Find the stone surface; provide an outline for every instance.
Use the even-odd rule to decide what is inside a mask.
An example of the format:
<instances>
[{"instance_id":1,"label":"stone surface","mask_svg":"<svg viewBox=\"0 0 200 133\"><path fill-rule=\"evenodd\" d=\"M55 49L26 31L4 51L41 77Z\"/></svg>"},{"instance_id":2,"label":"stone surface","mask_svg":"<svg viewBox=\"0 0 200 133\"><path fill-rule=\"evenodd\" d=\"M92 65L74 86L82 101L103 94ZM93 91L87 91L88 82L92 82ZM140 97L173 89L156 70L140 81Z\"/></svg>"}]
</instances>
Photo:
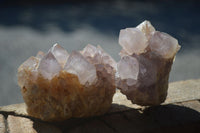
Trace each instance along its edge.
<instances>
[{"instance_id":1,"label":"stone surface","mask_svg":"<svg viewBox=\"0 0 200 133\"><path fill-rule=\"evenodd\" d=\"M27 61L20 66L18 70L18 82L21 88L22 95L25 102L27 106L26 110L29 115L30 116L41 119L47 121L62 121L69 118L74 117L86 117L98 115L103 114L108 110L111 105L113 96L115 92L115 73L116 71L114 66L112 65L116 62L101 48L90 45L86 46L82 52L74 51L68 56L68 52L56 43L46 54L39 52L36 57L32 57ZM32 62L35 61L35 64ZM111 62L111 65L108 63Z\"/></svg>"},{"instance_id":2,"label":"stone surface","mask_svg":"<svg viewBox=\"0 0 200 133\"><path fill-rule=\"evenodd\" d=\"M94 117L81 119L71 119L61 122L43 122L35 119L29 118L25 118L21 116L17 116L9 115L8 116L7 120L5 120L8 124L8 129L6 128L10 133L18 133L18 132L22 133L26 132L49 133L55 133L66 132L75 133L86 132L90 133L95 132L102 132L106 133L115 132L124 132L124 131L132 133L133 131L137 133L143 132L144 133L155 132L153 133L162 132L189 132L194 133L199 131L200 127L199 128L200 122L200 112L194 109L193 103L200 104L198 101L188 101L187 104L191 107L189 108L181 105L181 104L185 105L185 102L175 104L163 105L155 107L147 108L143 110L130 109L125 111L116 112L104 115L98 117Z\"/></svg>"},{"instance_id":3,"label":"stone surface","mask_svg":"<svg viewBox=\"0 0 200 133\"><path fill-rule=\"evenodd\" d=\"M192 100L194 101L189 101L181 102L182 107L183 106L194 110L200 112L200 100Z\"/></svg>"},{"instance_id":4,"label":"stone surface","mask_svg":"<svg viewBox=\"0 0 200 133\"><path fill-rule=\"evenodd\" d=\"M81 125L74 128L68 130L69 133L83 133L81 132L86 133L103 133L101 132L108 133L114 133L114 131L103 122L97 119L98 120L92 120L82 124Z\"/></svg>"},{"instance_id":5,"label":"stone surface","mask_svg":"<svg viewBox=\"0 0 200 133\"><path fill-rule=\"evenodd\" d=\"M139 25L135 28L128 28L120 31L119 39L119 43L123 48L120 54L122 59L118 63L117 68L119 75L117 78L117 86L121 91L121 92L127 96L127 99L131 100L133 104L134 103L145 106L149 106L158 105L165 101L167 94L169 74L176 54L180 47L177 40L169 35L155 30L149 21L145 21Z\"/></svg>"},{"instance_id":6,"label":"stone surface","mask_svg":"<svg viewBox=\"0 0 200 133\"><path fill-rule=\"evenodd\" d=\"M164 132L165 133L172 132L176 133L177 132L188 133L186 132L197 133L200 129L200 96L198 95L200 83L200 79L195 80L191 80L175 82L169 85L169 93L180 92L175 95L167 95L169 96L174 96L169 98L171 103L163 103L166 105L162 105L151 107L146 107L146 108L131 103L131 101L127 100L125 96L118 91L115 95L113 103L109 111L104 115L99 116L95 117L83 118L74 118L70 119L60 122L45 122L34 118L27 114L21 112L22 110L27 111L19 108L25 108L25 104L10 105L2 107L0 107L0 126L3 123L7 123L8 126L5 126L5 130L11 133L14 131L15 133L19 132L21 133L26 132L49 133L53 133L68 132L72 133L87 132L102 132L106 133L115 132L124 132L149 133L149 132L156 133ZM193 97L190 97L190 94L184 93L186 89L197 93L193 93ZM1 116L5 118L2 122ZM176 100L178 96L179 101Z\"/></svg>"},{"instance_id":7,"label":"stone surface","mask_svg":"<svg viewBox=\"0 0 200 133\"><path fill-rule=\"evenodd\" d=\"M17 115L24 116L28 116L28 114L26 108L27 108L25 103L20 103L22 104L17 104L9 105L1 107L0 108L0 113L1 111L5 112L9 112L13 113Z\"/></svg>"},{"instance_id":8,"label":"stone surface","mask_svg":"<svg viewBox=\"0 0 200 133\"><path fill-rule=\"evenodd\" d=\"M0 115L0 133L6 133L5 120L4 116L1 114Z\"/></svg>"},{"instance_id":9,"label":"stone surface","mask_svg":"<svg viewBox=\"0 0 200 133\"><path fill-rule=\"evenodd\" d=\"M168 94L167 98L163 104L163 105L175 103L179 103L183 102L188 103L185 101L191 101L200 99L200 93L199 95L200 89L200 79L195 79L197 80L190 80L173 82L169 84ZM113 113L126 111L132 109L143 109L144 107L134 104L131 103L131 101L127 100L126 96L121 93L120 92L118 89L114 95L112 105L110 109L107 113ZM25 103L20 103L22 104L17 104L0 107L0 112L11 112L15 114L25 116L29 116L26 110L26 106Z\"/></svg>"},{"instance_id":10,"label":"stone surface","mask_svg":"<svg viewBox=\"0 0 200 133\"><path fill-rule=\"evenodd\" d=\"M8 127L8 129L9 133L61 133L60 129L59 129L52 125L43 123L41 122L37 122L36 120L36 122L28 118L21 117L17 116L9 115L7 119Z\"/></svg>"},{"instance_id":11,"label":"stone surface","mask_svg":"<svg viewBox=\"0 0 200 133\"><path fill-rule=\"evenodd\" d=\"M170 84L169 83L168 95L166 100L165 103L180 102L188 101L190 100L194 100L200 98L200 79L194 79L192 80L188 80L176 82L174 82Z\"/></svg>"},{"instance_id":12,"label":"stone surface","mask_svg":"<svg viewBox=\"0 0 200 133\"><path fill-rule=\"evenodd\" d=\"M15 116L9 115L7 119L8 125L8 131L11 133L37 133L35 129L33 127L33 121L29 120L31 119L21 117L17 117Z\"/></svg>"}]
</instances>

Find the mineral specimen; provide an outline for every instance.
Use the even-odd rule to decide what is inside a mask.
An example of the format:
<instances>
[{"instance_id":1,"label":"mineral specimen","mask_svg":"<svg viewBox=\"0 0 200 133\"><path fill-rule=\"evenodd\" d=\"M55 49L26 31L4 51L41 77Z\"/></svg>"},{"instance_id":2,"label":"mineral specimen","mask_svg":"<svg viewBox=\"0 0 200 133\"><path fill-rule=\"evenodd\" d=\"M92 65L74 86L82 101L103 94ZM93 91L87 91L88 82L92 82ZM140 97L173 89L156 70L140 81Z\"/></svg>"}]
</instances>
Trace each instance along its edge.
<instances>
[{"instance_id":1,"label":"mineral specimen","mask_svg":"<svg viewBox=\"0 0 200 133\"><path fill-rule=\"evenodd\" d=\"M102 48L88 45L81 51L74 51L69 55L67 51L59 45L55 44L46 54L40 51L36 57L31 57L22 64L18 69L18 83L21 88L22 95L27 106L27 111L29 115L47 121L59 121L67 119L71 117L84 117L98 115L105 113L109 108L112 102L112 98L115 92L115 69L116 63Z\"/></svg>"},{"instance_id":2,"label":"mineral specimen","mask_svg":"<svg viewBox=\"0 0 200 133\"><path fill-rule=\"evenodd\" d=\"M121 91L122 93L126 95L128 99L137 104L147 106L158 105L165 101L167 95L168 83L169 75L173 61L177 52L181 48L176 39L171 36L167 34L162 32L156 31L149 21L145 21L139 25L135 28L127 28L120 31L119 39L119 43L123 48L120 53L121 59L117 64L118 77L117 80L117 86Z\"/></svg>"}]
</instances>

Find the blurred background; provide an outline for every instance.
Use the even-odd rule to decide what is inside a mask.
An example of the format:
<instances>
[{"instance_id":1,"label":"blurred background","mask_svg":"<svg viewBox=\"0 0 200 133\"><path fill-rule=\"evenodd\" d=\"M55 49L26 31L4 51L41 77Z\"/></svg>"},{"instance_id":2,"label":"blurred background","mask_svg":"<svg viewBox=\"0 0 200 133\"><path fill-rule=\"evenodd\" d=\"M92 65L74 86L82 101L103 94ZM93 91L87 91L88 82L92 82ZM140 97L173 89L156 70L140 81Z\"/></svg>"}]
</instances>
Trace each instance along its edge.
<instances>
[{"instance_id":1,"label":"blurred background","mask_svg":"<svg viewBox=\"0 0 200 133\"><path fill-rule=\"evenodd\" d=\"M95 45L101 45L103 49L113 56L118 62L120 58L118 54L121 49L118 43L119 30L128 27L134 27L145 20L149 20L156 29L167 33L178 39L179 43L182 47L176 57L170 76L170 82L175 81L200 78L200 2L193 0L188 1L178 0L136 0L132 1L128 0L109 0L105 1L91 0L77 0L73 1L65 0L62 1L58 0L54 1L48 0L44 1L38 0L0 0L0 106L10 104L18 103L23 101L17 82L17 69L28 57L35 55L40 50L46 52L53 44L58 43L64 47L69 53L73 50L80 50L89 43Z\"/></svg>"}]
</instances>

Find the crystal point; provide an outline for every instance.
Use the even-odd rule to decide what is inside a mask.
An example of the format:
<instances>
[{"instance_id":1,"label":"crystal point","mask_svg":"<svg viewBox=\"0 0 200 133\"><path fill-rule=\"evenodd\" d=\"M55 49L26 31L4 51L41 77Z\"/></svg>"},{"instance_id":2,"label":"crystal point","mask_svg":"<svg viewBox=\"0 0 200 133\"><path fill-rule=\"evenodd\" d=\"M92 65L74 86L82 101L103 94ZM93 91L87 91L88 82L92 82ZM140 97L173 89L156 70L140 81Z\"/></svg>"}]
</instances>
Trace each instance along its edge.
<instances>
[{"instance_id":1,"label":"crystal point","mask_svg":"<svg viewBox=\"0 0 200 133\"><path fill-rule=\"evenodd\" d=\"M162 32L156 31L152 36L149 43L150 49L157 54L161 55L164 58L170 58L174 57L176 53L180 48L179 44L178 46L178 41L174 38L171 36L167 34Z\"/></svg>"},{"instance_id":2,"label":"crystal point","mask_svg":"<svg viewBox=\"0 0 200 133\"><path fill-rule=\"evenodd\" d=\"M139 64L136 58L129 56L124 56L119 62L117 68L118 66L118 71L119 75L121 78L122 79L130 79L128 78L132 79L137 80L138 75L139 71Z\"/></svg>"},{"instance_id":3,"label":"crystal point","mask_svg":"<svg viewBox=\"0 0 200 133\"><path fill-rule=\"evenodd\" d=\"M78 76L80 83L84 85L87 81L88 82L91 84L95 81L96 77L96 71L95 66L86 60L79 52L75 51L71 53L66 64L65 63L64 69L68 72L73 74L78 75Z\"/></svg>"},{"instance_id":4,"label":"crystal point","mask_svg":"<svg viewBox=\"0 0 200 133\"><path fill-rule=\"evenodd\" d=\"M89 61L93 64L102 64L107 65L105 64L112 66L115 70L116 66L116 63L114 59L102 49L99 45L96 47L90 44L88 44L81 52L82 55Z\"/></svg>"},{"instance_id":5,"label":"crystal point","mask_svg":"<svg viewBox=\"0 0 200 133\"><path fill-rule=\"evenodd\" d=\"M49 80L51 80L55 75L59 74L60 70L62 69L60 65L53 54L52 53L50 50L41 60L38 67L38 71L41 75L42 74L43 77Z\"/></svg>"},{"instance_id":6,"label":"crystal point","mask_svg":"<svg viewBox=\"0 0 200 133\"><path fill-rule=\"evenodd\" d=\"M102 56L102 63L105 64L112 66L115 70L116 69L116 65L117 65L115 60L108 54L102 49L104 48L100 48L102 47L98 45L97 48L100 52Z\"/></svg>"},{"instance_id":7,"label":"crystal point","mask_svg":"<svg viewBox=\"0 0 200 133\"><path fill-rule=\"evenodd\" d=\"M69 55L67 51L62 47L58 44L56 42L56 45L55 43L51 49L52 54L53 54L59 63L63 66L65 65L63 64L65 64L67 60Z\"/></svg>"},{"instance_id":8,"label":"crystal point","mask_svg":"<svg viewBox=\"0 0 200 133\"><path fill-rule=\"evenodd\" d=\"M119 39L119 43L128 54L131 55L135 53L138 54L143 53L148 45L147 43L147 39L144 33L138 29L136 28L125 28L127 29L122 29L120 32Z\"/></svg>"},{"instance_id":9,"label":"crystal point","mask_svg":"<svg viewBox=\"0 0 200 133\"><path fill-rule=\"evenodd\" d=\"M140 24L135 28L137 28L144 33L147 38L151 38L150 37L153 32L155 32L155 28L153 27L149 21L146 20Z\"/></svg>"},{"instance_id":10,"label":"crystal point","mask_svg":"<svg viewBox=\"0 0 200 133\"><path fill-rule=\"evenodd\" d=\"M97 52L98 52L96 47L90 44L88 44L81 52L81 54L87 57L94 57Z\"/></svg>"},{"instance_id":11,"label":"crystal point","mask_svg":"<svg viewBox=\"0 0 200 133\"><path fill-rule=\"evenodd\" d=\"M39 60L36 58L32 56L24 62L21 66L21 68L27 68L32 69L36 69L38 65Z\"/></svg>"},{"instance_id":12,"label":"crystal point","mask_svg":"<svg viewBox=\"0 0 200 133\"><path fill-rule=\"evenodd\" d=\"M90 63L95 64L100 64L102 61L102 55L99 50L99 49L94 46L90 44L88 44L81 52L81 53Z\"/></svg>"},{"instance_id":13,"label":"crystal point","mask_svg":"<svg viewBox=\"0 0 200 133\"><path fill-rule=\"evenodd\" d=\"M24 62L18 69L18 82L19 86L23 88L26 82L27 78L32 78L32 81L35 81L37 77L37 71L36 71L39 61L38 59L32 56ZM28 76L27 71L30 71L30 73Z\"/></svg>"}]
</instances>

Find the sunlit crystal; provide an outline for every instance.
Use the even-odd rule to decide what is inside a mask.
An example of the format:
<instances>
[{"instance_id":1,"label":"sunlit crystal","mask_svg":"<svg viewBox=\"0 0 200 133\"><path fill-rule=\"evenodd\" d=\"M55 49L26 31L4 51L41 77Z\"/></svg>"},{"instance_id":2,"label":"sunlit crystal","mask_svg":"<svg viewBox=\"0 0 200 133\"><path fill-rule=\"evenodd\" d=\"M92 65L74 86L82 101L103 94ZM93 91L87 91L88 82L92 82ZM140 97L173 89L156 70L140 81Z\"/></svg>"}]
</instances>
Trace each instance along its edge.
<instances>
[{"instance_id":1,"label":"sunlit crystal","mask_svg":"<svg viewBox=\"0 0 200 133\"><path fill-rule=\"evenodd\" d=\"M85 56L85 57L89 57L93 58L97 53L98 51L96 47L90 44L88 44L81 52L81 54Z\"/></svg>"},{"instance_id":2,"label":"sunlit crystal","mask_svg":"<svg viewBox=\"0 0 200 133\"><path fill-rule=\"evenodd\" d=\"M38 71L41 75L42 74L43 77L49 80L51 80L54 76L59 74L60 70L62 69L60 64L58 62L50 50L41 60L38 67Z\"/></svg>"},{"instance_id":3,"label":"sunlit crystal","mask_svg":"<svg viewBox=\"0 0 200 133\"><path fill-rule=\"evenodd\" d=\"M90 44L88 44L81 52L83 56L87 58L91 63L96 64L102 64L107 65L105 64L112 66L115 70L116 66L116 63L114 59L102 49L99 45L96 47Z\"/></svg>"},{"instance_id":4,"label":"sunlit crystal","mask_svg":"<svg viewBox=\"0 0 200 133\"><path fill-rule=\"evenodd\" d=\"M144 52L146 47L147 47L148 43L147 45L147 39L144 33L138 29L136 28L125 28L127 29L122 29L120 32L119 39L119 43L126 52L131 55L134 53L139 54Z\"/></svg>"},{"instance_id":5,"label":"sunlit crystal","mask_svg":"<svg viewBox=\"0 0 200 133\"><path fill-rule=\"evenodd\" d=\"M117 85L121 92L126 95L128 99L137 104L142 105L158 105L163 102L166 98L167 94L168 84L169 75L174 58L177 52L180 48L176 39L167 34L162 32L156 31L149 21L145 21L139 25L135 28L130 28L124 29L126 30L121 30L119 37L119 42L123 49L120 53L122 59L118 63L118 69L119 77L117 80ZM134 30L134 35L130 30L128 31L127 29L131 29ZM136 28L140 31L135 30Z\"/></svg>"},{"instance_id":6,"label":"sunlit crystal","mask_svg":"<svg viewBox=\"0 0 200 133\"><path fill-rule=\"evenodd\" d=\"M25 68L32 69L36 69L37 66L39 61L38 59L32 56L24 62L20 67L22 68L20 69Z\"/></svg>"},{"instance_id":7,"label":"sunlit crystal","mask_svg":"<svg viewBox=\"0 0 200 133\"><path fill-rule=\"evenodd\" d=\"M94 46L90 44L89 44L81 51L80 52L90 63L97 64L101 64L102 55L98 49Z\"/></svg>"},{"instance_id":8,"label":"sunlit crystal","mask_svg":"<svg viewBox=\"0 0 200 133\"><path fill-rule=\"evenodd\" d=\"M155 32L155 28L153 27L149 21L146 20L140 24L135 28L137 28L144 33L147 38L149 39L152 33Z\"/></svg>"},{"instance_id":9,"label":"sunlit crystal","mask_svg":"<svg viewBox=\"0 0 200 133\"><path fill-rule=\"evenodd\" d=\"M18 83L21 88L24 100L27 106L27 111L29 115L47 121L59 121L67 119L73 117L85 117L99 115L104 114L109 108L112 102L112 98L115 92L115 73L116 71L114 67L112 67L115 61L102 49L97 48L92 45L87 45L81 52L75 51L68 55L67 51L59 45L55 44L46 54L40 51L35 57L31 57L20 66L18 70Z\"/></svg>"},{"instance_id":10,"label":"sunlit crystal","mask_svg":"<svg viewBox=\"0 0 200 133\"><path fill-rule=\"evenodd\" d=\"M52 48L51 49L52 54L53 54L59 63L63 66L64 66L66 62L69 55L67 51L58 44L54 44Z\"/></svg>"},{"instance_id":11,"label":"sunlit crystal","mask_svg":"<svg viewBox=\"0 0 200 133\"><path fill-rule=\"evenodd\" d=\"M103 64L107 64L111 66L115 69L116 67L116 63L114 59L101 48L102 47L98 45L97 48L100 52L102 56L102 59L101 60Z\"/></svg>"},{"instance_id":12,"label":"sunlit crystal","mask_svg":"<svg viewBox=\"0 0 200 133\"><path fill-rule=\"evenodd\" d=\"M86 82L93 83L96 78L96 69L94 65L90 63L78 52L75 51L71 53L67 62L65 66L64 65L64 69L68 72L73 74L78 75L79 79L81 84L85 84Z\"/></svg>"},{"instance_id":13,"label":"sunlit crystal","mask_svg":"<svg viewBox=\"0 0 200 133\"><path fill-rule=\"evenodd\" d=\"M31 57L24 62L18 69L18 83L20 87L23 87L24 86L26 82L26 78L27 78L31 77L33 81L35 81L37 77L37 71L36 71L39 61L38 59L32 56L33 57ZM27 71L30 71L30 74L27 74Z\"/></svg>"},{"instance_id":14,"label":"sunlit crystal","mask_svg":"<svg viewBox=\"0 0 200 133\"><path fill-rule=\"evenodd\" d=\"M138 59L136 59L133 57L129 56L125 56L119 61L118 66L118 71L121 78L122 79L132 79L137 80L138 75L139 71L139 64L137 60Z\"/></svg>"},{"instance_id":15,"label":"sunlit crystal","mask_svg":"<svg viewBox=\"0 0 200 133\"><path fill-rule=\"evenodd\" d=\"M175 54L180 48L179 44L178 46L178 41L174 38L171 36L167 34L162 32L156 31L154 34L153 33L149 42L149 45L152 52L156 52L155 53L160 55L164 58L173 58L173 57Z\"/></svg>"}]
</instances>

